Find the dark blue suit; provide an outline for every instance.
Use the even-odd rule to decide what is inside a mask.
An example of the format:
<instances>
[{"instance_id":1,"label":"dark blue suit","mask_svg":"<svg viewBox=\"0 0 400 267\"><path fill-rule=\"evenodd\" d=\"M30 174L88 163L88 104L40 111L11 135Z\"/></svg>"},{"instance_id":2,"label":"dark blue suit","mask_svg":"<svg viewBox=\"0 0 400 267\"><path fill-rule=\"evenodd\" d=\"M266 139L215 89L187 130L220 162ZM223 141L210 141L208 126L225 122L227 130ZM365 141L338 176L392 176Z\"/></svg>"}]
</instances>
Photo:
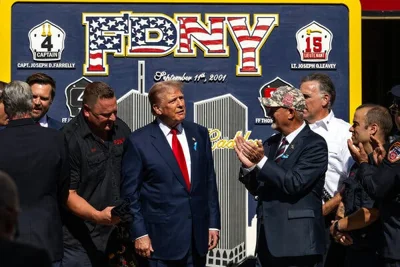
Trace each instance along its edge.
<instances>
[{"instance_id":1,"label":"dark blue suit","mask_svg":"<svg viewBox=\"0 0 400 267\"><path fill-rule=\"evenodd\" d=\"M207 255L208 247L208 236L209 228L215 228L220 229L220 215L215 174L210 141L208 132L206 128L194 123L186 121L182 123L189 147L191 160L191 191L187 190L183 176L169 144L158 123L155 121L132 133L126 143L126 151L123 158L122 169L123 180L121 188L123 197L129 197L131 201L131 211L134 217L132 228L132 241L144 235L148 234L151 240L154 251L151 258L162 260L178 260L184 258L188 253L190 247L194 247L201 256Z\"/></svg>"},{"instance_id":2,"label":"dark blue suit","mask_svg":"<svg viewBox=\"0 0 400 267\"><path fill-rule=\"evenodd\" d=\"M291 263L285 264L280 262L290 262L292 256L295 263L299 262L303 256L320 255L324 254L325 242L324 222L322 214L322 193L328 161L328 154L327 145L324 139L313 131L306 125L289 145L278 164L274 161L275 155L281 139L282 135L278 134L268 139L264 144L265 155L269 158L261 170L256 169L246 175L241 174L240 180L245 184L250 193L258 197L257 215L258 219L258 237L257 250L259 255L269 255L271 259L277 258L285 260L278 261L270 266L297 266Z\"/></svg>"},{"instance_id":3,"label":"dark blue suit","mask_svg":"<svg viewBox=\"0 0 400 267\"><path fill-rule=\"evenodd\" d=\"M48 127L53 129L60 130L63 128L64 124L48 116L47 119Z\"/></svg>"}]
</instances>

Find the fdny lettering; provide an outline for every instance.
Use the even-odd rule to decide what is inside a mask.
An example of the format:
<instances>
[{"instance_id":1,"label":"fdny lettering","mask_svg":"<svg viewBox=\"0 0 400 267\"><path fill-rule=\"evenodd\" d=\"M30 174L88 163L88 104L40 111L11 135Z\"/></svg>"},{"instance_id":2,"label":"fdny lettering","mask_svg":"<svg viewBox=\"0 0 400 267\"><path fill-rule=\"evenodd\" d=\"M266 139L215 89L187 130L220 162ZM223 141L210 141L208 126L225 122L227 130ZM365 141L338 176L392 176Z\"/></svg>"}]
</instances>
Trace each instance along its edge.
<instances>
[{"instance_id":1,"label":"fdny lettering","mask_svg":"<svg viewBox=\"0 0 400 267\"><path fill-rule=\"evenodd\" d=\"M124 143L125 139L126 138L119 138L121 139L117 139L113 141L114 145L120 145Z\"/></svg>"},{"instance_id":2,"label":"fdny lettering","mask_svg":"<svg viewBox=\"0 0 400 267\"><path fill-rule=\"evenodd\" d=\"M200 14L174 14L174 19L162 13L146 13L136 14L123 11L119 13L83 13L83 23L86 33L85 62L83 68L84 75L102 75L107 76L109 72L109 67L107 63L107 54L111 54L115 57L164 57L174 52L174 57L197 57L197 48L201 49L205 57L230 57L230 52L227 44L228 34L236 45L238 62L236 68L236 76L262 76L262 69L260 62L260 51L272 31L279 23L279 14L254 14L252 23L249 14L206 14L203 22Z\"/></svg>"}]
</instances>

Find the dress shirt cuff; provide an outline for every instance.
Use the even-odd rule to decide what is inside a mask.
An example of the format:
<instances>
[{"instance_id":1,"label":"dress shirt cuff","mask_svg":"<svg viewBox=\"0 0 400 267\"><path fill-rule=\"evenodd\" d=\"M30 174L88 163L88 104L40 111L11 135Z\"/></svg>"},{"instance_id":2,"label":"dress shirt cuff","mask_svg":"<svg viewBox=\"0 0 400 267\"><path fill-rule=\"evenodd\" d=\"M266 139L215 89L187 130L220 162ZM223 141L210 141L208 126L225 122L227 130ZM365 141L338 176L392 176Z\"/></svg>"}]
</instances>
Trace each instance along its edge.
<instances>
[{"instance_id":1,"label":"dress shirt cuff","mask_svg":"<svg viewBox=\"0 0 400 267\"><path fill-rule=\"evenodd\" d=\"M243 176L247 175L249 173L253 170L255 170L253 169L257 166L255 165L249 168L247 168L241 167L242 172Z\"/></svg>"},{"instance_id":2,"label":"dress shirt cuff","mask_svg":"<svg viewBox=\"0 0 400 267\"><path fill-rule=\"evenodd\" d=\"M264 156L257 165L258 168L261 169L262 169L268 159L266 156Z\"/></svg>"},{"instance_id":3,"label":"dress shirt cuff","mask_svg":"<svg viewBox=\"0 0 400 267\"><path fill-rule=\"evenodd\" d=\"M209 230L219 231L217 232L221 231L220 230L216 228L209 228Z\"/></svg>"},{"instance_id":4,"label":"dress shirt cuff","mask_svg":"<svg viewBox=\"0 0 400 267\"><path fill-rule=\"evenodd\" d=\"M148 236L148 234L141 236L135 239L135 241L143 237Z\"/></svg>"},{"instance_id":5,"label":"dress shirt cuff","mask_svg":"<svg viewBox=\"0 0 400 267\"><path fill-rule=\"evenodd\" d=\"M265 156L264 156L257 165L251 166L253 167L247 168L241 167L243 176L247 175L249 173L254 170L254 168L258 167L260 169L264 166L265 162L269 159Z\"/></svg>"}]
</instances>

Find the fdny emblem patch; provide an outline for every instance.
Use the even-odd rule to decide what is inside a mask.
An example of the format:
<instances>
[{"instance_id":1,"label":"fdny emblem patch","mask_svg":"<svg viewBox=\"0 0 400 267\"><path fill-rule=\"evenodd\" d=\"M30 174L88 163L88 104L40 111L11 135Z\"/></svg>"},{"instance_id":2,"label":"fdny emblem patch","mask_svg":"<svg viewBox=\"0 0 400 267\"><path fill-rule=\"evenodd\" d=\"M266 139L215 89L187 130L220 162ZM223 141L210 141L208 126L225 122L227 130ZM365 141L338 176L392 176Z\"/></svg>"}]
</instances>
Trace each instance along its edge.
<instances>
[{"instance_id":1,"label":"fdny emblem patch","mask_svg":"<svg viewBox=\"0 0 400 267\"><path fill-rule=\"evenodd\" d=\"M400 142L394 142L396 143L392 144L388 152L387 158L391 163L398 162L396 161L400 160Z\"/></svg>"}]
</instances>

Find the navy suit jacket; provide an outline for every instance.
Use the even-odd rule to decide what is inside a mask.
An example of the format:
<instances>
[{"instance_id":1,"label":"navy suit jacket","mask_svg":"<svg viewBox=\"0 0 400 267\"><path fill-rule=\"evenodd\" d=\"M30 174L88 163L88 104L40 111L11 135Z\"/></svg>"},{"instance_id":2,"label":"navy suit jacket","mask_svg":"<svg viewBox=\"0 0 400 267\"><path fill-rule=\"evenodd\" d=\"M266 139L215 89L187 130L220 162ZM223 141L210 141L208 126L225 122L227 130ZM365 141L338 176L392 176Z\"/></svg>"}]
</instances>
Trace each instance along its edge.
<instances>
[{"instance_id":1,"label":"navy suit jacket","mask_svg":"<svg viewBox=\"0 0 400 267\"><path fill-rule=\"evenodd\" d=\"M53 129L60 130L63 128L64 124L48 116L47 118L48 126L48 127Z\"/></svg>"},{"instance_id":2,"label":"navy suit jacket","mask_svg":"<svg viewBox=\"0 0 400 267\"><path fill-rule=\"evenodd\" d=\"M327 145L324 139L312 131L307 124L289 145L278 164L274 160L282 135L278 133L264 142L265 155L269 158L261 170L255 169L247 175L241 174L239 179L253 195L258 195L258 205L257 209L258 221L258 227L264 225L265 237L258 238L265 238L271 254L276 257L285 257L323 254L325 246L324 220L322 214L322 194L328 162L328 154Z\"/></svg>"},{"instance_id":3,"label":"navy suit jacket","mask_svg":"<svg viewBox=\"0 0 400 267\"><path fill-rule=\"evenodd\" d=\"M122 197L129 197L131 201L131 211L134 217L131 230L133 240L144 235L148 234L151 240L154 251L151 258L163 260L173 260L182 259L187 253L192 244L197 250L200 255L205 255L208 250L208 236L209 228L215 228L220 229L220 215L216 179L208 130L200 125L186 121L182 123L189 146L191 161L191 191L187 190L182 173L165 136L156 121L132 133L126 143L126 148L122 165Z\"/></svg>"}]
</instances>

